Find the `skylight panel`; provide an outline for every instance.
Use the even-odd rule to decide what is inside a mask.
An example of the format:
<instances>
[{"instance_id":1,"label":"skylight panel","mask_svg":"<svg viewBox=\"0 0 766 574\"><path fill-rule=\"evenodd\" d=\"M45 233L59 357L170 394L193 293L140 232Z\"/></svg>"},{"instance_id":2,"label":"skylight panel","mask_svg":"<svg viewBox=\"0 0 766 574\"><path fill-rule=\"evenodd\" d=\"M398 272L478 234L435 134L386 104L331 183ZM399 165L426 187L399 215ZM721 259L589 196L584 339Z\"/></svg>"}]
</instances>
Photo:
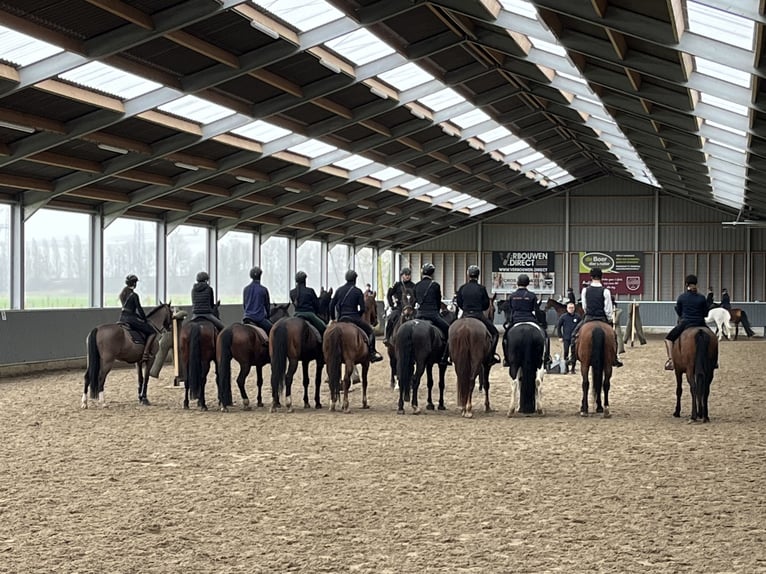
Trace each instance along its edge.
<instances>
[{"instance_id":1,"label":"skylight panel","mask_svg":"<svg viewBox=\"0 0 766 574\"><path fill-rule=\"evenodd\" d=\"M205 124L213 122L236 113L235 111L191 95L188 95L158 107L158 109L173 114L177 116L197 122L201 124Z\"/></svg>"},{"instance_id":2,"label":"skylight panel","mask_svg":"<svg viewBox=\"0 0 766 574\"><path fill-rule=\"evenodd\" d=\"M437 112L462 102L466 100L449 87L429 95L419 100L420 103L433 111Z\"/></svg>"},{"instance_id":3,"label":"skylight panel","mask_svg":"<svg viewBox=\"0 0 766 574\"><path fill-rule=\"evenodd\" d=\"M568 56L566 50L560 45L549 42L531 36L527 36L534 47L540 50L560 56L564 57Z\"/></svg>"},{"instance_id":4,"label":"skylight panel","mask_svg":"<svg viewBox=\"0 0 766 574\"><path fill-rule=\"evenodd\" d=\"M692 0L688 0L686 6L690 31L703 36L748 50L753 50L754 22L734 14L706 6Z\"/></svg>"},{"instance_id":5,"label":"skylight panel","mask_svg":"<svg viewBox=\"0 0 766 574\"><path fill-rule=\"evenodd\" d=\"M696 70L701 74L709 76L731 83L744 87L749 88L751 81L751 74L696 56L695 58Z\"/></svg>"},{"instance_id":6,"label":"skylight panel","mask_svg":"<svg viewBox=\"0 0 766 574\"><path fill-rule=\"evenodd\" d=\"M106 93L127 100L146 94L162 87L162 85L97 61L94 61L58 75L63 79L79 85Z\"/></svg>"},{"instance_id":7,"label":"skylight panel","mask_svg":"<svg viewBox=\"0 0 766 574\"><path fill-rule=\"evenodd\" d=\"M477 200L477 201L466 206L470 209L473 209L478 208L486 204L488 202L485 200Z\"/></svg>"},{"instance_id":8,"label":"skylight panel","mask_svg":"<svg viewBox=\"0 0 766 574\"><path fill-rule=\"evenodd\" d=\"M372 163L374 162L370 159L354 154L350 156L332 164L338 167L351 171Z\"/></svg>"},{"instance_id":9,"label":"skylight panel","mask_svg":"<svg viewBox=\"0 0 766 574\"><path fill-rule=\"evenodd\" d=\"M420 177L418 177L404 183L400 184L400 187L404 188L408 190L412 190L422 186L427 185L432 182Z\"/></svg>"},{"instance_id":10,"label":"skylight panel","mask_svg":"<svg viewBox=\"0 0 766 574\"><path fill-rule=\"evenodd\" d=\"M748 108L744 106L716 97L703 92L700 95L700 100L705 103L740 115L747 116L748 114Z\"/></svg>"},{"instance_id":11,"label":"skylight panel","mask_svg":"<svg viewBox=\"0 0 766 574\"><path fill-rule=\"evenodd\" d=\"M63 52L63 49L54 45L44 42L0 25L0 53L3 59L17 66L23 67L37 62L56 54Z\"/></svg>"},{"instance_id":12,"label":"skylight panel","mask_svg":"<svg viewBox=\"0 0 766 574\"><path fill-rule=\"evenodd\" d=\"M315 139L309 139L309 140L300 144L287 148L290 151L313 159L337 149L336 147L330 145Z\"/></svg>"},{"instance_id":13,"label":"skylight panel","mask_svg":"<svg viewBox=\"0 0 766 574\"><path fill-rule=\"evenodd\" d=\"M263 8L287 22L303 33L343 17L344 14L323 0L251 0L251 4Z\"/></svg>"},{"instance_id":14,"label":"skylight panel","mask_svg":"<svg viewBox=\"0 0 766 574\"><path fill-rule=\"evenodd\" d=\"M344 35L325 43L326 46L356 65L362 65L381 58L388 55L395 53L395 50L365 28L361 28L353 32Z\"/></svg>"},{"instance_id":15,"label":"skylight panel","mask_svg":"<svg viewBox=\"0 0 766 574\"><path fill-rule=\"evenodd\" d=\"M405 174L401 170L392 167L388 167L384 169L370 174L370 176L383 181Z\"/></svg>"},{"instance_id":16,"label":"skylight panel","mask_svg":"<svg viewBox=\"0 0 766 574\"><path fill-rule=\"evenodd\" d=\"M432 75L426 72L416 64L412 63L408 63L397 67L378 76L378 78L400 91L404 91L425 83L434 79Z\"/></svg>"},{"instance_id":17,"label":"skylight panel","mask_svg":"<svg viewBox=\"0 0 766 574\"><path fill-rule=\"evenodd\" d=\"M436 199L446 194L454 191L450 188L442 186L434 190L428 192L425 194L434 199Z\"/></svg>"},{"instance_id":18,"label":"skylight panel","mask_svg":"<svg viewBox=\"0 0 766 574\"><path fill-rule=\"evenodd\" d=\"M258 120L232 130L232 133L263 143L267 143L275 140L290 134L290 131L261 120Z\"/></svg>"},{"instance_id":19,"label":"skylight panel","mask_svg":"<svg viewBox=\"0 0 766 574\"><path fill-rule=\"evenodd\" d=\"M476 136L484 142L490 142L506 137L513 135L507 128L500 126L489 131L483 133Z\"/></svg>"},{"instance_id":20,"label":"skylight panel","mask_svg":"<svg viewBox=\"0 0 766 574\"><path fill-rule=\"evenodd\" d=\"M587 85L586 80L579 76L560 71L556 71L556 75L568 80L585 85Z\"/></svg>"},{"instance_id":21,"label":"skylight panel","mask_svg":"<svg viewBox=\"0 0 766 574\"><path fill-rule=\"evenodd\" d=\"M746 131L734 128L734 127L722 124L706 119L704 122L706 125L738 135L743 136L743 137L747 135Z\"/></svg>"},{"instance_id":22,"label":"skylight panel","mask_svg":"<svg viewBox=\"0 0 766 574\"><path fill-rule=\"evenodd\" d=\"M500 152L506 155L509 155L519 151L532 148L524 140L520 140L516 142L503 147L504 148L498 148Z\"/></svg>"},{"instance_id":23,"label":"skylight panel","mask_svg":"<svg viewBox=\"0 0 766 574\"><path fill-rule=\"evenodd\" d=\"M481 110L477 108L469 112L457 116L451 119L453 123L464 129L483 122L490 120L490 116Z\"/></svg>"},{"instance_id":24,"label":"skylight panel","mask_svg":"<svg viewBox=\"0 0 766 574\"><path fill-rule=\"evenodd\" d=\"M524 165L536 161L545 157L544 155L539 152L534 152L533 154L522 157L517 160L519 164Z\"/></svg>"},{"instance_id":25,"label":"skylight panel","mask_svg":"<svg viewBox=\"0 0 766 574\"><path fill-rule=\"evenodd\" d=\"M499 0L502 7L506 10L533 20L537 20L537 12L535 6L527 0Z\"/></svg>"}]
</instances>

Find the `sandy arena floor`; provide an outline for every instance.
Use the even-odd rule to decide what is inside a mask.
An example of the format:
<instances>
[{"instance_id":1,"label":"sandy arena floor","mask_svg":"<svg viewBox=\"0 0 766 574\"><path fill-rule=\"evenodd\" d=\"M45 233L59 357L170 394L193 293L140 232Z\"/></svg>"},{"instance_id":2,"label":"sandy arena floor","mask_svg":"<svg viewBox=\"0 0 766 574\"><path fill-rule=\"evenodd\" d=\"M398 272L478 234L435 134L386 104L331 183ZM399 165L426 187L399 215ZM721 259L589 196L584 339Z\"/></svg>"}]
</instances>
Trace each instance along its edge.
<instances>
[{"instance_id":1,"label":"sandy arena floor","mask_svg":"<svg viewBox=\"0 0 766 574\"><path fill-rule=\"evenodd\" d=\"M105 384L109 408L81 410L82 370L0 380L3 446L0 450L0 573L336 572L393 572L742 573L766 572L766 408L766 340L722 342L721 359L710 399L711 424L688 424L689 390L685 384L682 419L672 418L676 391L673 375L662 370L664 351L659 337L652 337L647 345L627 349L624 368L616 370L611 393L612 419L578 417L580 377L548 374L544 388L547 416L507 419L510 383L507 372L495 366L491 379L492 413L484 414L480 396L474 420L462 419L455 409L455 373L447 371L447 411L398 417L385 363L372 366L369 412L360 410L361 391L353 392L351 415L302 409L299 388L297 412L268 414L267 409L199 412L181 410L183 391L172 387L170 367L149 384L150 407L137 406L134 370L114 370ZM212 374L207 387L208 397L216 397ZM321 398L328 407L330 394L325 386Z\"/></svg>"}]
</instances>

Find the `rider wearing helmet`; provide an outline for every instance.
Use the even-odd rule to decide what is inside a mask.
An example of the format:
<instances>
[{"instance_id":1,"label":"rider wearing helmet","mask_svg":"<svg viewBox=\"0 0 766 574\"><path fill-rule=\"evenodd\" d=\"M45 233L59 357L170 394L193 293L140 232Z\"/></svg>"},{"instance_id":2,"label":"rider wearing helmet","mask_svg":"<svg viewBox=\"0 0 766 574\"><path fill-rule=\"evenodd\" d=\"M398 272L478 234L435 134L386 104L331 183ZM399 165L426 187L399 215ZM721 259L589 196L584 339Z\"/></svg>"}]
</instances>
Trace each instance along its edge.
<instances>
[{"instance_id":1,"label":"rider wearing helmet","mask_svg":"<svg viewBox=\"0 0 766 574\"><path fill-rule=\"evenodd\" d=\"M442 301L442 296L440 284L432 279L435 271L434 265L428 262L423 265L421 270L423 277L415 286L415 295L417 307L416 318L430 321L435 326L442 332L444 339L444 351L439 364L446 365L450 364L449 357L448 332L449 324L441 317L440 313Z\"/></svg>"},{"instance_id":2,"label":"rider wearing helmet","mask_svg":"<svg viewBox=\"0 0 766 574\"><path fill-rule=\"evenodd\" d=\"M358 274L353 270L348 270L345 276L346 284L337 289L331 300L329 311L330 317L342 321L354 323L362 329L367 335L369 343L370 362L377 362L384 359L375 349L375 340L373 328L365 321L362 318L365 307L364 297L362 291L354 285Z\"/></svg>"},{"instance_id":3,"label":"rider wearing helmet","mask_svg":"<svg viewBox=\"0 0 766 574\"><path fill-rule=\"evenodd\" d=\"M303 318L313 325L319 332L321 338L326 328L326 324L317 314L319 310L319 300L314 289L306 286L307 274L303 271L298 271L295 276L296 287L290 291L290 299L295 309L294 316Z\"/></svg>"},{"instance_id":4,"label":"rider wearing helmet","mask_svg":"<svg viewBox=\"0 0 766 574\"><path fill-rule=\"evenodd\" d=\"M493 364L501 362L495 352L498 339L498 332L495 326L488 318L485 313L492 303L487 292L486 287L478 282L480 271L479 267L475 265L470 265L467 270L468 282L461 286L458 290L456 296L456 301L457 307L463 311L463 317L471 317L480 320L485 326L492 338L492 354L491 363Z\"/></svg>"},{"instance_id":5,"label":"rider wearing helmet","mask_svg":"<svg viewBox=\"0 0 766 574\"><path fill-rule=\"evenodd\" d=\"M244 312L243 323L248 324L255 325L263 329L268 335L272 327L270 319L270 295L268 289L260 283L262 272L260 266L255 266L248 272L252 281L243 290L243 302Z\"/></svg>"},{"instance_id":6,"label":"rider wearing helmet","mask_svg":"<svg viewBox=\"0 0 766 574\"><path fill-rule=\"evenodd\" d=\"M672 348L674 341L678 339L683 331L687 328L697 326L705 326L705 319L708 312L707 301L703 295L697 291L697 277L694 275L688 275L685 280L686 286L686 290L677 299L675 310L679 318L677 325L669 332L665 339L665 344L668 358L665 364L665 370L674 370L672 355Z\"/></svg>"},{"instance_id":7,"label":"rider wearing helmet","mask_svg":"<svg viewBox=\"0 0 766 574\"><path fill-rule=\"evenodd\" d=\"M141 305L139 297L135 290L139 280L137 276L133 274L129 274L124 281L126 285L119 294L119 298L122 305L119 322L128 324L133 329L145 335L146 339L142 361L148 361L151 354L151 350L156 338L157 331L152 324L148 322L144 311Z\"/></svg>"},{"instance_id":8,"label":"rider wearing helmet","mask_svg":"<svg viewBox=\"0 0 766 574\"><path fill-rule=\"evenodd\" d=\"M572 334L572 347L575 351L570 354L570 361L573 365L576 360L577 340L577 336L582 325L587 322L595 320L605 322L613 327L613 308L612 297L609 289L603 286L601 282L603 275L601 268L591 268L590 273L591 280L590 285L583 288L581 294L581 299L585 313L582 320L575 328ZM615 360L613 366L619 367L624 366L615 352ZM617 341L617 336L615 331L615 349L619 348Z\"/></svg>"},{"instance_id":9,"label":"rider wearing helmet","mask_svg":"<svg viewBox=\"0 0 766 574\"><path fill-rule=\"evenodd\" d=\"M215 326L218 331L222 330L226 327L217 315L217 307L214 300L214 293L212 288L209 284L209 274L205 271L200 271L196 277L196 282L192 288L191 292L192 306L192 314L190 320L203 319L210 321Z\"/></svg>"},{"instance_id":10,"label":"rider wearing helmet","mask_svg":"<svg viewBox=\"0 0 766 574\"><path fill-rule=\"evenodd\" d=\"M545 350L544 363L546 370L551 361L549 350L549 338L546 329L541 325L541 321L537 318L537 313L540 312L536 295L535 293L528 290L530 280L527 274L521 273L517 279L517 289L509 295L510 321L506 325L506 335L514 325L525 322L535 323L539 325L545 336ZM504 359L504 366L510 366L507 356ZM503 348L507 348L504 335L504 341Z\"/></svg>"},{"instance_id":11,"label":"rider wearing helmet","mask_svg":"<svg viewBox=\"0 0 766 574\"><path fill-rule=\"evenodd\" d=\"M391 312L386 321L384 344L390 340L394 326L398 321L401 315L401 311L406 291L409 290L414 293L415 284L411 279L411 269L406 267L401 270L400 277L400 281L396 282L388 291L386 297Z\"/></svg>"}]
</instances>

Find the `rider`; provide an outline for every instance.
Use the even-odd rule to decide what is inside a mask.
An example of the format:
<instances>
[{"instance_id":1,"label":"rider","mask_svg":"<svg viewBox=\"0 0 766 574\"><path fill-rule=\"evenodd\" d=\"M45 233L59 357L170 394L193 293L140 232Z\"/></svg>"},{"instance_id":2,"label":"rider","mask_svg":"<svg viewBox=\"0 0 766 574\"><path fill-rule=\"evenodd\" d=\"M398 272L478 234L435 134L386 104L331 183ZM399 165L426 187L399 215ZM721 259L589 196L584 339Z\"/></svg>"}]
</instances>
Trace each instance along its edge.
<instances>
[{"instance_id":1,"label":"rider","mask_svg":"<svg viewBox=\"0 0 766 574\"><path fill-rule=\"evenodd\" d=\"M576 341L579 330L584 323L595 320L605 322L613 327L613 310L612 297L609 289L603 286L601 282L603 275L601 268L591 268L590 273L591 281L589 286L583 288L581 295L581 299L584 307L585 314L582 320L575 328L572 334L572 346L576 351ZM615 352L615 358L613 366L619 367L624 366ZM576 355L573 351L570 356L570 365L573 365L576 360ZM619 348L617 341L617 335L614 331L615 345L615 349Z\"/></svg>"},{"instance_id":2,"label":"rider","mask_svg":"<svg viewBox=\"0 0 766 574\"><path fill-rule=\"evenodd\" d=\"M128 324L133 329L146 335L146 340L142 360L147 362L151 354L151 349L157 336L157 331L153 325L148 322L144 311L141 305L138 294L134 291L139 280L137 276L133 274L129 274L124 281L126 285L118 295L122 305L119 322Z\"/></svg>"},{"instance_id":3,"label":"rider","mask_svg":"<svg viewBox=\"0 0 766 574\"><path fill-rule=\"evenodd\" d=\"M492 358L489 364L495 364L501 362L496 353L496 347L499 335L497 329L485 314L485 310L492 304L485 286L478 283L478 279L480 275L480 268L475 265L470 265L467 270L467 274L469 281L460 287L456 295L456 301L457 307L463 311L463 317L470 317L478 319L484 324L492 338Z\"/></svg>"},{"instance_id":4,"label":"rider","mask_svg":"<svg viewBox=\"0 0 766 574\"><path fill-rule=\"evenodd\" d=\"M528 286L530 282L528 275L521 273L517 279L517 290L512 293L509 299L511 312L510 323L506 328L506 334L514 325L525 322L529 322L537 324L541 329L545 337L545 348L544 363L546 370L551 361L549 351L550 347L549 337L546 330L540 324L535 314L539 309L536 294L528 290ZM504 366L511 366L506 355L504 358Z\"/></svg>"},{"instance_id":5,"label":"rider","mask_svg":"<svg viewBox=\"0 0 766 574\"><path fill-rule=\"evenodd\" d=\"M401 270L400 277L400 281L396 282L388 291L386 297L391 313L386 322L384 337L384 343L388 342L392 334L394 325L400 319L405 290L410 288L414 293L415 284L411 279L411 272L410 268L406 267Z\"/></svg>"},{"instance_id":6,"label":"rider","mask_svg":"<svg viewBox=\"0 0 766 574\"><path fill-rule=\"evenodd\" d=\"M568 287L568 288L566 297L568 301L572 303L574 306L577 303L575 294L572 287Z\"/></svg>"},{"instance_id":7,"label":"rider","mask_svg":"<svg viewBox=\"0 0 766 574\"><path fill-rule=\"evenodd\" d=\"M715 306L713 289L711 285L708 289L706 300L707 305L708 309L711 309L715 307Z\"/></svg>"},{"instance_id":8,"label":"rider","mask_svg":"<svg viewBox=\"0 0 766 574\"><path fill-rule=\"evenodd\" d=\"M260 267L255 266L250 269L249 275L252 280L243 290L243 302L244 312L243 323L257 326L263 329L268 336L272 327L270 319L270 297L268 289L261 285L260 278L261 280L262 271Z\"/></svg>"},{"instance_id":9,"label":"rider","mask_svg":"<svg viewBox=\"0 0 766 574\"><path fill-rule=\"evenodd\" d=\"M678 339L682 332L688 327L705 326L705 320L708 311L707 304L705 297L697 291L697 277L694 275L688 275L685 280L686 286L686 291L679 296L676 303L675 310L679 318L677 325L669 332L665 339L665 344L668 358L665 364L665 370L674 370L672 355L672 348L674 341Z\"/></svg>"},{"instance_id":10,"label":"rider","mask_svg":"<svg viewBox=\"0 0 766 574\"><path fill-rule=\"evenodd\" d=\"M215 313L216 310L215 305L213 288L209 285L209 274L204 271L200 271L196 277L196 282L191 291L192 307L192 313L191 320L198 318L203 318L211 322L219 332L226 327Z\"/></svg>"},{"instance_id":11,"label":"rider","mask_svg":"<svg viewBox=\"0 0 766 574\"><path fill-rule=\"evenodd\" d=\"M295 309L294 316L304 318L318 330L321 338L326 328L325 322L316 314L319 310L319 300L314 289L306 286L307 274L303 271L298 271L295 276L296 286L290 293L290 299Z\"/></svg>"},{"instance_id":12,"label":"rider","mask_svg":"<svg viewBox=\"0 0 766 574\"><path fill-rule=\"evenodd\" d=\"M723 288L722 291L721 301L720 306L721 307L729 311L731 311L731 306L730 297L726 288Z\"/></svg>"},{"instance_id":13,"label":"rider","mask_svg":"<svg viewBox=\"0 0 766 574\"><path fill-rule=\"evenodd\" d=\"M358 275L354 270L348 270L345 276L346 284L337 289L330 302L330 317L342 321L354 323L368 335L370 362L374 363L384 359L376 350L375 345L374 329L362 318L365 307L363 292L355 286Z\"/></svg>"},{"instance_id":14,"label":"rider","mask_svg":"<svg viewBox=\"0 0 766 574\"><path fill-rule=\"evenodd\" d=\"M425 263L421 270L423 277L415 286L416 308L417 306L416 318L430 321L435 326L442 332L444 339L444 351L439 364L446 365L451 364L449 358L448 332L449 324L444 320L440 314L442 299L440 284L432 279L435 271L434 265L430 263Z\"/></svg>"}]
</instances>

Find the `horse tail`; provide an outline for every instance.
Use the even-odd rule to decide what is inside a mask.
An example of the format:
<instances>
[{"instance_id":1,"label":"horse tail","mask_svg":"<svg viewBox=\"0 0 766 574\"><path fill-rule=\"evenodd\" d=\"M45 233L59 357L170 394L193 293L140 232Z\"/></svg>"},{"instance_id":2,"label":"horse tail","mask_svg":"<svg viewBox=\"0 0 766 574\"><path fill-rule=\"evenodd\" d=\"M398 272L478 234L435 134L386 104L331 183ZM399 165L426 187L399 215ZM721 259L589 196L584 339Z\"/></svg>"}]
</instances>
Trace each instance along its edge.
<instances>
[{"instance_id":1,"label":"horse tail","mask_svg":"<svg viewBox=\"0 0 766 574\"><path fill-rule=\"evenodd\" d=\"M703 329L698 329L695 338L695 348L696 346L694 365L694 380L699 389L699 385L712 376L712 365L708 365L708 347L710 342L708 333Z\"/></svg>"},{"instance_id":2,"label":"horse tail","mask_svg":"<svg viewBox=\"0 0 766 574\"><path fill-rule=\"evenodd\" d=\"M190 399L195 400L199 398L202 385L202 369L201 344L201 329L199 324L193 321L189 323L190 330L189 334L187 376Z\"/></svg>"},{"instance_id":3,"label":"horse tail","mask_svg":"<svg viewBox=\"0 0 766 574\"><path fill-rule=\"evenodd\" d=\"M329 351L325 357L327 373L332 397L338 397L340 392L341 368L343 364L343 351L342 328L339 324L336 328L325 330L324 341L325 348Z\"/></svg>"},{"instance_id":4,"label":"horse tail","mask_svg":"<svg viewBox=\"0 0 766 574\"><path fill-rule=\"evenodd\" d=\"M457 330L451 342L451 353L457 380L457 402L459 406L464 407L468 398L470 384L473 374L476 370L472 360L473 356L470 341L466 341L467 337L465 329Z\"/></svg>"},{"instance_id":5,"label":"horse tail","mask_svg":"<svg viewBox=\"0 0 766 574\"><path fill-rule=\"evenodd\" d=\"M218 383L219 401L222 407L233 405L233 401L231 387L231 367L232 353L231 349L233 337L233 327L228 327L221 332L220 339L220 359L218 367Z\"/></svg>"},{"instance_id":6,"label":"horse tail","mask_svg":"<svg viewBox=\"0 0 766 574\"><path fill-rule=\"evenodd\" d=\"M754 333L749 322L747 315L744 309L740 309L741 318L741 322L745 330L748 337L753 337Z\"/></svg>"},{"instance_id":7,"label":"horse tail","mask_svg":"<svg viewBox=\"0 0 766 574\"><path fill-rule=\"evenodd\" d=\"M538 368L538 363L542 364L545 342L543 335L539 334L540 343L537 335L523 338L521 342L523 347L521 357L521 387L519 395L519 411L522 413L531 413L535 412L535 402L536 386L535 382Z\"/></svg>"},{"instance_id":8,"label":"horse tail","mask_svg":"<svg viewBox=\"0 0 766 574\"><path fill-rule=\"evenodd\" d=\"M592 369L593 379L593 391L596 396L600 396L601 391L603 384L603 379L605 363L605 334L602 326L595 326L591 332L591 350L590 365Z\"/></svg>"},{"instance_id":9,"label":"horse tail","mask_svg":"<svg viewBox=\"0 0 766 574\"><path fill-rule=\"evenodd\" d=\"M98 327L92 329L87 338L87 366L85 376L85 390L90 389L90 397L93 399L98 399L99 387L100 363L101 359L97 343L97 335Z\"/></svg>"},{"instance_id":10,"label":"horse tail","mask_svg":"<svg viewBox=\"0 0 766 574\"><path fill-rule=\"evenodd\" d=\"M280 397L284 387L284 381L286 372L288 356L288 331L286 321L279 320L272 328L270 334L270 352L271 374L271 382L272 392L274 397Z\"/></svg>"},{"instance_id":11,"label":"horse tail","mask_svg":"<svg viewBox=\"0 0 766 574\"><path fill-rule=\"evenodd\" d=\"M414 359L413 354L413 338L414 330L412 327L413 323L408 323L398 330L396 344L399 351L399 356L397 362L398 377L400 389L409 394L411 389Z\"/></svg>"}]
</instances>

